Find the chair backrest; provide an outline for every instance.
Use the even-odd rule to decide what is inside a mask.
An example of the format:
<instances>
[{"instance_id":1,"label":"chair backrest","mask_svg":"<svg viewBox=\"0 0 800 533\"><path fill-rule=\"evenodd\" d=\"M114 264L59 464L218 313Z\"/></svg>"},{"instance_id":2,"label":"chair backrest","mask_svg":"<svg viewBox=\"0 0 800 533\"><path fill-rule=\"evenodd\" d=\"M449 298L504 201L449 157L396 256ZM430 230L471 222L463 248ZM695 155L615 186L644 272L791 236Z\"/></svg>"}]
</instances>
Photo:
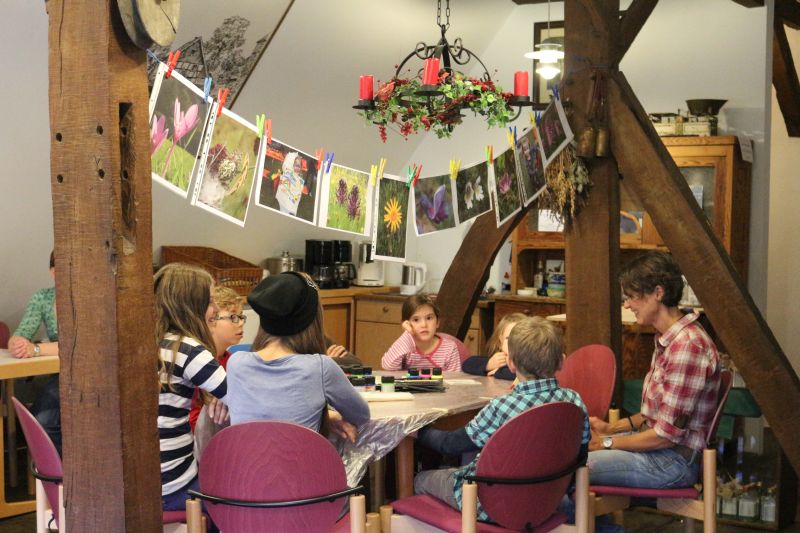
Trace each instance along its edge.
<instances>
[{"instance_id":1,"label":"chair backrest","mask_svg":"<svg viewBox=\"0 0 800 533\"><path fill-rule=\"evenodd\" d=\"M8 326L4 321L0 321L0 349L8 349L8 342L10 338L10 330Z\"/></svg>"},{"instance_id":2,"label":"chair backrest","mask_svg":"<svg viewBox=\"0 0 800 533\"><path fill-rule=\"evenodd\" d=\"M437 332L437 334L444 339L449 339L453 341L456 345L459 353L459 359L462 364L466 359L470 357L469 351L465 344L458 338L452 335L440 332Z\"/></svg>"},{"instance_id":3,"label":"chair backrest","mask_svg":"<svg viewBox=\"0 0 800 533\"><path fill-rule=\"evenodd\" d=\"M256 502L268 502L298 500L334 493L348 488L344 466L341 458L331 443L319 434L307 428L292 423L273 421L256 421L234 425L224 429L211 439L203 454L199 469L200 491L207 495ZM273 531L329 531L344 507L344 499L301 506L264 509L205 503L206 508L212 519L222 531L257 532L267 529Z\"/></svg>"},{"instance_id":4,"label":"chair backrest","mask_svg":"<svg viewBox=\"0 0 800 533\"><path fill-rule=\"evenodd\" d=\"M574 404L566 402L555 402L532 408L514 417L493 434L480 454L476 472L478 476L505 478L526 478L543 477L563 471L575 462L580 452L585 416L582 410ZM523 485L478 483L479 500L491 519L508 529L519 530L540 525L552 515L565 494L571 478L571 473L550 481Z\"/></svg>"},{"instance_id":5,"label":"chair backrest","mask_svg":"<svg viewBox=\"0 0 800 533\"><path fill-rule=\"evenodd\" d=\"M238 344L228 347L227 351L232 354L233 353L241 351L250 351L252 345L248 343L241 343L243 344Z\"/></svg>"},{"instance_id":6,"label":"chair backrest","mask_svg":"<svg viewBox=\"0 0 800 533\"><path fill-rule=\"evenodd\" d=\"M586 406L590 416L595 416L601 419L605 419L612 400L616 375L616 359L614 353L609 347L598 344L593 344L582 347L575 351L564 360L562 367L555 376L560 386L571 389L578 393Z\"/></svg>"},{"instance_id":7,"label":"chair backrest","mask_svg":"<svg viewBox=\"0 0 800 533\"><path fill-rule=\"evenodd\" d=\"M706 446L709 447L715 436L717 431L728 396L732 387L733 375L731 371L727 369L723 369L720 373L720 383L717 401L717 405L714 416L706 434Z\"/></svg>"},{"instance_id":8,"label":"chair backrest","mask_svg":"<svg viewBox=\"0 0 800 533\"><path fill-rule=\"evenodd\" d=\"M24 405L15 398L12 398L15 410L27 443L32 462L39 473L45 476L57 478L63 477L62 461L51 439L36 419ZM44 489L51 507L56 524L59 524L59 483L42 481Z\"/></svg>"}]
</instances>

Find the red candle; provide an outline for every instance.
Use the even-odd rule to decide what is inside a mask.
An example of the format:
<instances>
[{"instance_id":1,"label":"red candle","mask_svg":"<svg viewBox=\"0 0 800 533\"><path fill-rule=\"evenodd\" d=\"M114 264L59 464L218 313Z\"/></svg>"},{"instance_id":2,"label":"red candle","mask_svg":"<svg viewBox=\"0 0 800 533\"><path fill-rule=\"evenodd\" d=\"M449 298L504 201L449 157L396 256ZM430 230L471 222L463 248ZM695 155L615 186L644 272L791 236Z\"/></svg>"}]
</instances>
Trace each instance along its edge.
<instances>
[{"instance_id":1,"label":"red candle","mask_svg":"<svg viewBox=\"0 0 800 533\"><path fill-rule=\"evenodd\" d=\"M361 75L360 78L360 100L373 100L373 75Z\"/></svg>"},{"instance_id":2,"label":"red candle","mask_svg":"<svg viewBox=\"0 0 800 533\"><path fill-rule=\"evenodd\" d=\"M516 71L514 78L514 96L528 96L528 71Z\"/></svg>"},{"instance_id":3,"label":"red candle","mask_svg":"<svg viewBox=\"0 0 800 533\"><path fill-rule=\"evenodd\" d=\"M425 60L423 83L425 85L438 85L438 80L439 66L440 62L439 58L429 58Z\"/></svg>"}]
</instances>

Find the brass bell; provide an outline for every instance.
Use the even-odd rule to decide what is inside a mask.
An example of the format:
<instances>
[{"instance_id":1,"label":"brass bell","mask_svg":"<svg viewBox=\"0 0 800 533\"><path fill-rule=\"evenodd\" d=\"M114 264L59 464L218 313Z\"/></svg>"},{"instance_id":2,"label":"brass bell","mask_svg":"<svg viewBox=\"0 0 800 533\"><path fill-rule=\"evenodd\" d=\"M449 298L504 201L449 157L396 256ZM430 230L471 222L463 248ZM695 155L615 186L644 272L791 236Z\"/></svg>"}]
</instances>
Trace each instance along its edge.
<instances>
[{"instance_id":1,"label":"brass bell","mask_svg":"<svg viewBox=\"0 0 800 533\"><path fill-rule=\"evenodd\" d=\"M585 126L580 132L577 139L576 155L580 157L589 158L594 157L596 150L596 130L590 126Z\"/></svg>"},{"instance_id":2,"label":"brass bell","mask_svg":"<svg viewBox=\"0 0 800 533\"><path fill-rule=\"evenodd\" d=\"M606 157L609 152L609 132L607 128L602 126L597 129L596 140L595 155L598 157Z\"/></svg>"}]
</instances>

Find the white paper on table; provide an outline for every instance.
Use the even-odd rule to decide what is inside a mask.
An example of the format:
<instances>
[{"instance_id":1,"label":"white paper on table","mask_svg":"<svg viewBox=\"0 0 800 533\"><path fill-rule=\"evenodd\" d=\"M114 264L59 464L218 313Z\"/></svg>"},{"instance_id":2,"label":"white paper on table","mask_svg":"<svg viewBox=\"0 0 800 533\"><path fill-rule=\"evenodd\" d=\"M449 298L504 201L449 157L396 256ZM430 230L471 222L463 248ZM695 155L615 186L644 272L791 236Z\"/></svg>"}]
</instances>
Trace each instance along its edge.
<instances>
[{"instance_id":1,"label":"white paper on table","mask_svg":"<svg viewBox=\"0 0 800 533\"><path fill-rule=\"evenodd\" d=\"M446 379L445 382L446 385L478 385L482 384L478 381L473 379Z\"/></svg>"},{"instance_id":2,"label":"white paper on table","mask_svg":"<svg viewBox=\"0 0 800 533\"><path fill-rule=\"evenodd\" d=\"M364 400L368 402L402 401L413 401L414 397L410 392L369 392L358 392Z\"/></svg>"}]
</instances>

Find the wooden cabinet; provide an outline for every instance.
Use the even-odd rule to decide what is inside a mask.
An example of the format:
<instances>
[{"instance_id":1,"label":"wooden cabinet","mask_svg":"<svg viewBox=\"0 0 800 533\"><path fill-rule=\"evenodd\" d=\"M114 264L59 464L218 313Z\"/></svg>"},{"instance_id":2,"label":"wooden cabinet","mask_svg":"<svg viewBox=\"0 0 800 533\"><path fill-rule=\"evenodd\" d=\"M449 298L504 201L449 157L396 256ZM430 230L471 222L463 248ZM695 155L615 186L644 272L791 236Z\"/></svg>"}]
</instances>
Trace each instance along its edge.
<instances>
[{"instance_id":1,"label":"wooden cabinet","mask_svg":"<svg viewBox=\"0 0 800 533\"><path fill-rule=\"evenodd\" d=\"M372 288L352 287L347 289L340 289L320 290L320 300L323 311L324 328L326 335L353 353L355 346L355 295L389 291L393 288Z\"/></svg>"},{"instance_id":2,"label":"wooden cabinet","mask_svg":"<svg viewBox=\"0 0 800 533\"><path fill-rule=\"evenodd\" d=\"M354 353L367 365L377 368L381 368L381 358L391 345L403 332L401 325L401 308L405 297L393 295L358 295L356 299L355 346ZM487 302L480 302L472 316L470 326L464 340L466 346L471 354L480 354L492 330L492 305Z\"/></svg>"}]
</instances>

